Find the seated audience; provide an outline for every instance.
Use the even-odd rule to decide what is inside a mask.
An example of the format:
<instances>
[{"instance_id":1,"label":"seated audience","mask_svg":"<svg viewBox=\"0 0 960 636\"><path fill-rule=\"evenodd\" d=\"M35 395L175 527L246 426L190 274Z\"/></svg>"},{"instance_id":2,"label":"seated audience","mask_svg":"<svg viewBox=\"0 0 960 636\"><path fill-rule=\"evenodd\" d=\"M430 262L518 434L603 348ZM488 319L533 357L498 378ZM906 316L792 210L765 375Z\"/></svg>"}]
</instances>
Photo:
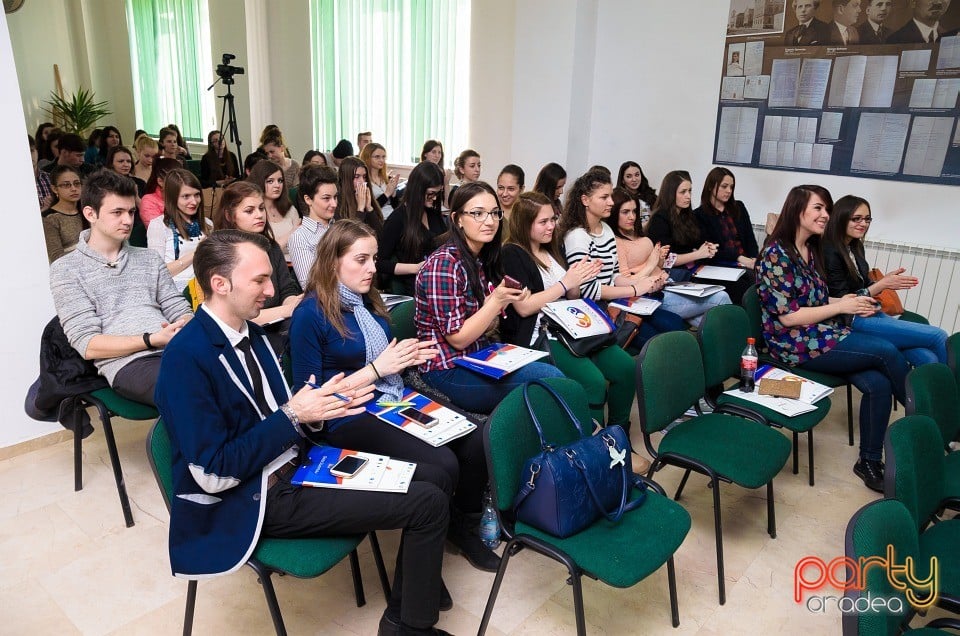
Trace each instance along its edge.
<instances>
[{"instance_id":1,"label":"seated audience","mask_svg":"<svg viewBox=\"0 0 960 636\"><path fill-rule=\"evenodd\" d=\"M51 291L59 318L69 342L85 359L94 361L100 372L117 392L127 398L147 404L154 404L154 387L159 369L161 351L192 316L188 304L176 288L161 258L152 251L127 245L126 240L133 226L136 188L131 180L110 171L100 171L85 182L81 201L82 213L91 228L81 233L76 249L53 263L50 270Z\"/></svg>"},{"instance_id":2,"label":"seated audience","mask_svg":"<svg viewBox=\"0 0 960 636\"><path fill-rule=\"evenodd\" d=\"M159 146L155 140L145 134L136 138L134 142L134 149L136 153L136 161L132 173L132 177L141 181L145 184L149 180L152 173L153 164L159 153Z\"/></svg>"},{"instance_id":3,"label":"seated audience","mask_svg":"<svg viewBox=\"0 0 960 636\"><path fill-rule=\"evenodd\" d=\"M701 196L701 205L693 211L701 230L702 236L709 242L717 245L716 252L709 262L715 265L730 267L739 267L745 270L738 281L735 290L741 290L739 298L731 292L731 300L736 303L740 302L743 290L755 283L755 266L759 251L750 218L745 205L734 198L735 180L731 171L723 167L715 167L707 174Z\"/></svg>"},{"instance_id":4,"label":"seated audience","mask_svg":"<svg viewBox=\"0 0 960 636\"><path fill-rule=\"evenodd\" d=\"M540 334L542 309L548 302L579 297L581 285L596 278L603 266L602 261L582 259L565 270L558 235L554 234L557 221L549 199L538 192L520 194L511 221L510 240L504 245L502 254L504 273L519 281L531 294L526 298L507 306L505 318L501 318L501 338L505 342L531 348ZM600 424L618 424L628 431L635 390L633 358L616 344L604 348L587 357L576 357L560 342L549 335L547 345L557 368L567 377L577 380L585 389L593 419ZM609 413L605 417L605 404Z\"/></svg>"},{"instance_id":5,"label":"seated audience","mask_svg":"<svg viewBox=\"0 0 960 636\"><path fill-rule=\"evenodd\" d=\"M288 195L284 173L281 167L276 163L270 160L264 160L257 163L249 174L248 180L258 186L264 194L264 200L273 236L284 252L288 253L287 244L292 232L301 224L301 218Z\"/></svg>"},{"instance_id":6,"label":"seated audience","mask_svg":"<svg viewBox=\"0 0 960 636\"><path fill-rule=\"evenodd\" d=\"M160 154L161 158L174 160L178 163L180 167L184 167L188 152L184 146L181 146L179 140L180 136L178 132L168 127L163 127L158 134L158 141L160 148Z\"/></svg>"},{"instance_id":7,"label":"seated audience","mask_svg":"<svg viewBox=\"0 0 960 636\"><path fill-rule=\"evenodd\" d=\"M315 376L319 384L341 374L353 388L374 385L376 398L395 402L402 399L405 389L401 374L405 368L418 366L437 355L436 342L432 340L391 340L389 315L375 286L377 242L373 231L367 225L351 220L343 220L334 224L321 241L307 287L307 296L294 312L290 335L295 387ZM482 498L488 480L482 445L482 426L466 436L435 448L367 413L355 416L328 420L321 436L331 446L355 449L402 458L443 471L455 486L450 532L451 541L480 569L495 571L500 559L482 544L477 533L482 506Z\"/></svg>"},{"instance_id":8,"label":"seated audience","mask_svg":"<svg viewBox=\"0 0 960 636\"><path fill-rule=\"evenodd\" d=\"M153 167L145 188L145 193L141 200L139 208L139 215L144 225L148 227L153 220L162 216L165 204L164 195L164 185L167 174L173 170L180 168L180 163L174 159L164 158L158 158L153 161Z\"/></svg>"},{"instance_id":9,"label":"seated audience","mask_svg":"<svg viewBox=\"0 0 960 636\"><path fill-rule=\"evenodd\" d=\"M514 205L520 193L524 192L525 178L524 170L515 164L508 164L501 171L497 179L497 193L500 204L504 212L504 240L509 240L511 224L509 222Z\"/></svg>"},{"instance_id":10,"label":"seated audience","mask_svg":"<svg viewBox=\"0 0 960 636\"><path fill-rule=\"evenodd\" d=\"M163 186L164 204L163 215L152 220L147 228L147 246L162 257L178 291L182 292L194 274L193 261L195 250L210 229L203 210L199 180L189 171L178 168L167 173Z\"/></svg>"},{"instance_id":11,"label":"seated audience","mask_svg":"<svg viewBox=\"0 0 960 636\"><path fill-rule=\"evenodd\" d=\"M541 362L532 362L499 380L495 380L454 364L457 358L476 352L495 343L487 333L498 324L501 312L509 305L529 298L530 290L515 290L502 283L501 252L501 213L493 187L482 181L460 187L451 200L449 240L428 256L416 279L415 322L420 340L436 340L440 354L421 364L419 370L425 382L446 395L458 406L473 412L488 413L513 389L532 379L563 376L557 368Z\"/></svg>"},{"instance_id":12,"label":"seated audience","mask_svg":"<svg viewBox=\"0 0 960 636\"><path fill-rule=\"evenodd\" d=\"M85 161L98 167L103 166L109 167L108 161L109 153L112 148L123 146L122 137L119 129L113 126L107 126L102 129L96 148L97 150L93 157L93 161L88 161L85 156Z\"/></svg>"},{"instance_id":13,"label":"seated audience","mask_svg":"<svg viewBox=\"0 0 960 636\"><path fill-rule=\"evenodd\" d=\"M367 131L358 133L357 138L357 149L361 154L366 145L373 142L373 137L372 132Z\"/></svg>"},{"instance_id":14,"label":"seated audience","mask_svg":"<svg viewBox=\"0 0 960 636\"><path fill-rule=\"evenodd\" d=\"M201 159L200 170L200 181L204 188L223 187L238 178L240 174L240 167L237 157L228 148L219 130L214 130L209 132L207 137L208 149Z\"/></svg>"},{"instance_id":15,"label":"seated audience","mask_svg":"<svg viewBox=\"0 0 960 636\"><path fill-rule=\"evenodd\" d=\"M91 132L86 141L87 145L84 154L83 161L88 164L99 167L99 165L97 161L99 152L99 145L103 130L102 128L94 128Z\"/></svg>"},{"instance_id":16,"label":"seated audience","mask_svg":"<svg viewBox=\"0 0 960 636\"><path fill-rule=\"evenodd\" d=\"M171 123L166 126L167 129L171 130L176 134L177 154L182 161L191 160L192 158L191 154L178 126Z\"/></svg>"},{"instance_id":17,"label":"seated audience","mask_svg":"<svg viewBox=\"0 0 960 636\"><path fill-rule=\"evenodd\" d=\"M444 172L444 183L445 193L440 205L445 206L449 200L450 195L449 184L452 174L450 170L445 169L444 162L445 155L442 143L437 140L430 139L424 142L420 155L420 162L429 161L438 165Z\"/></svg>"},{"instance_id":18,"label":"seated audience","mask_svg":"<svg viewBox=\"0 0 960 636\"><path fill-rule=\"evenodd\" d=\"M864 241L873 219L870 204L860 197L848 195L835 202L822 242L825 274L830 298L842 298L850 293L872 298L884 290L907 290L919 285L919 279L905 274L905 268L898 268L886 274L878 281L872 282L869 277L869 266L866 260ZM948 334L936 326L895 319L879 309L873 316L847 315L849 325L854 331L885 339L898 348L913 366L931 363L947 363L946 345Z\"/></svg>"},{"instance_id":19,"label":"seated audience","mask_svg":"<svg viewBox=\"0 0 960 636\"><path fill-rule=\"evenodd\" d=\"M306 288L310 270L316 257L316 248L324 233L328 230L337 210L338 198L337 175L332 168L307 163L301 171L298 195L304 203L307 212L300 225L290 236L288 243L288 252L296 278L301 288Z\"/></svg>"},{"instance_id":20,"label":"seated audience","mask_svg":"<svg viewBox=\"0 0 960 636\"><path fill-rule=\"evenodd\" d=\"M394 171L387 171L386 150L381 144L370 142L363 147L360 154L360 158L364 163L367 169L368 180L370 184L374 198L380 207L384 216L387 220L399 202L396 195L399 177Z\"/></svg>"},{"instance_id":21,"label":"seated audience","mask_svg":"<svg viewBox=\"0 0 960 636\"><path fill-rule=\"evenodd\" d=\"M31 153L32 164L37 192L39 207L41 211L46 209L50 206L54 199L50 178L48 174L40 169L38 164L39 156L36 143L33 137L28 134L28 141Z\"/></svg>"},{"instance_id":22,"label":"seated audience","mask_svg":"<svg viewBox=\"0 0 960 636\"><path fill-rule=\"evenodd\" d=\"M830 193L820 186L803 185L790 190L768 244L760 255L758 286L762 310L764 340L771 354L781 362L807 370L845 377L862 392L860 407L860 444L859 459L852 470L868 488L883 493L884 479L882 458L884 437L894 395L900 403L905 403L905 379L910 365L895 346L882 338L854 331L844 325L842 315L872 316L877 312L872 298L850 294L831 302L824 274L820 243L834 205Z\"/></svg>"},{"instance_id":23,"label":"seated audience","mask_svg":"<svg viewBox=\"0 0 960 636\"><path fill-rule=\"evenodd\" d=\"M56 129L55 125L50 122L43 122L37 127L34 137L38 153L38 161L53 161L55 158L49 148L49 137L51 132Z\"/></svg>"},{"instance_id":24,"label":"seated audience","mask_svg":"<svg viewBox=\"0 0 960 636\"><path fill-rule=\"evenodd\" d=\"M341 139L330 153L330 157L328 159L328 165L332 164L335 169L339 170L342 162L346 158L354 156L354 152L352 144L347 139Z\"/></svg>"},{"instance_id":25,"label":"seated audience","mask_svg":"<svg viewBox=\"0 0 960 636\"><path fill-rule=\"evenodd\" d=\"M295 160L291 159L284 143L282 136L278 134L271 134L266 137L261 146L262 149L270 160L280 166L283 172L284 183L287 188L292 188L298 185L300 166Z\"/></svg>"},{"instance_id":26,"label":"seated audience","mask_svg":"<svg viewBox=\"0 0 960 636\"><path fill-rule=\"evenodd\" d=\"M393 292L413 296L415 292L415 279L426 258L438 245L440 237L448 230L441 211L440 200L443 194L443 172L438 165L428 161L417 164L410 173L403 196L403 201L392 215L386 219L380 236L377 268L385 288Z\"/></svg>"},{"instance_id":27,"label":"seated audience","mask_svg":"<svg viewBox=\"0 0 960 636\"><path fill-rule=\"evenodd\" d=\"M122 146L114 146L109 149L104 165L105 168L112 170L123 176L131 178L137 184L138 190L138 200L144 192L141 188L145 188L146 184L132 176L133 160L133 153L129 148Z\"/></svg>"},{"instance_id":28,"label":"seated audience","mask_svg":"<svg viewBox=\"0 0 960 636\"><path fill-rule=\"evenodd\" d=\"M45 172L50 172L51 165L55 163L59 156L59 142L64 134L60 129L54 128L48 132L47 141L47 152L45 156L41 156L38 160L38 165L39 169Z\"/></svg>"},{"instance_id":29,"label":"seated audience","mask_svg":"<svg viewBox=\"0 0 960 636\"><path fill-rule=\"evenodd\" d=\"M367 180L367 169L364 163L357 157L346 157L340 164L338 173L339 197L336 219L352 219L368 224L378 235L383 227L384 218L379 205L374 197L373 192Z\"/></svg>"},{"instance_id":30,"label":"seated audience","mask_svg":"<svg viewBox=\"0 0 960 636\"><path fill-rule=\"evenodd\" d=\"M354 389L339 376L318 390L306 386L291 397L276 359L259 326L248 321L259 313L259 303L273 294L266 237L230 230L216 233L198 249L197 271L206 299L196 318L167 348L157 388L158 407L170 434L174 456L170 538L170 556L173 573L188 578L202 578L234 571L243 565L261 536L285 538L339 536L384 529L402 529L392 594L380 623L380 633L444 633L431 627L437 620L442 587L441 570L451 485L444 474L427 475L427 467L419 467L405 495L291 486L293 470L310 446L304 432L336 417L360 414L372 388ZM346 403L334 394L347 395Z\"/></svg>"},{"instance_id":31,"label":"seated audience","mask_svg":"<svg viewBox=\"0 0 960 636\"><path fill-rule=\"evenodd\" d=\"M562 215L563 207L561 200L566 182L567 174L563 167L556 163L548 163L543 166L537 176L534 187L534 191L541 193L551 201L555 214L558 218Z\"/></svg>"},{"instance_id":32,"label":"seated audience","mask_svg":"<svg viewBox=\"0 0 960 636\"><path fill-rule=\"evenodd\" d=\"M77 244L81 232L86 226L79 207L82 191L82 181L76 169L66 166L59 166L52 171L50 177L55 201L49 208L42 211L41 215L48 260L51 263L67 253L73 251Z\"/></svg>"},{"instance_id":33,"label":"seated audience","mask_svg":"<svg viewBox=\"0 0 960 636\"><path fill-rule=\"evenodd\" d=\"M49 173L57 166L68 166L78 170L82 180L97 169L95 166L83 162L85 147L83 139L77 134L64 134L54 139L58 149L57 160L40 169L42 169Z\"/></svg>"},{"instance_id":34,"label":"seated audience","mask_svg":"<svg viewBox=\"0 0 960 636\"><path fill-rule=\"evenodd\" d=\"M262 150L258 149L245 157L243 165L244 173L244 178L249 180L250 175L254 167L261 161L269 159Z\"/></svg>"},{"instance_id":35,"label":"seated audience","mask_svg":"<svg viewBox=\"0 0 960 636\"><path fill-rule=\"evenodd\" d=\"M476 182L480 180L482 165L480 154L476 151L471 149L466 149L454 161L454 175L460 182L449 189L448 199L452 199L452 197L457 188L468 183Z\"/></svg>"},{"instance_id":36,"label":"seated audience","mask_svg":"<svg viewBox=\"0 0 960 636\"><path fill-rule=\"evenodd\" d=\"M622 188L642 202L641 206L641 210L648 211L655 205L657 197L657 192L651 187L647 178L638 163L631 161L627 161L620 165L616 187ZM646 224L650 219L645 219L641 221Z\"/></svg>"},{"instance_id":37,"label":"seated audience","mask_svg":"<svg viewBox=\"0 0 960 636\"><path fill-rule=\"evenodd\" d=\"M327 166L327 160L325 154L318 150L308 150L304 155L301 164L301 169L309 164L313 164L321 166Z\"/></svg>"}]
</instances>

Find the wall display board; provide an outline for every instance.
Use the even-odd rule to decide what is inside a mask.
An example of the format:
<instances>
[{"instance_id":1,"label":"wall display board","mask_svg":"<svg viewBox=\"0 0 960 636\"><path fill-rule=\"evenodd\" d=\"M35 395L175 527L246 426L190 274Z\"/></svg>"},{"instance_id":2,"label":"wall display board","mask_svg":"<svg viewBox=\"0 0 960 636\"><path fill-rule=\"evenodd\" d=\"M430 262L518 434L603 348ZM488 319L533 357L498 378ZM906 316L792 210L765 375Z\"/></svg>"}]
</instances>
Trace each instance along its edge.
<instances>
[{"instance_id":1,"label":"wall display board","mask_svg":"<svg viewBox=\"0 0 960 636\"><path fill-rule=\"evenodd\" d=\"M731 0L723 64L713 162L720 164L943 184L960 185L960 108L960 0L908 0L849 0L844 4L828 0Z\"/></svg>"}]
</instances>

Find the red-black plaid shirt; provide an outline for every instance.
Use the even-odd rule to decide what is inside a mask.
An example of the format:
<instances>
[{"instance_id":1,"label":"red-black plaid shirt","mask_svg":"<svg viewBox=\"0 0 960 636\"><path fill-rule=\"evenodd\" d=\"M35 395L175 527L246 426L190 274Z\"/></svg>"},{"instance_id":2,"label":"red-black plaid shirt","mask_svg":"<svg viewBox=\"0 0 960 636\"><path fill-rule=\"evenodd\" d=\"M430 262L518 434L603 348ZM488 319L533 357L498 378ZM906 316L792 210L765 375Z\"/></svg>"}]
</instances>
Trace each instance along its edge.
<instances>
[{"instance_id":1,"label":"red-black plaid shirt","mask_svg":"<svg viewBox=\"0 0 960 636\"><path fill-rule=\"evenodd\" d=\"M737 255L741 257L745 253L732 215L725 211L721 211L711 208L713 214L719 218L720 224L720 248L723 250L731 250L736 251Z\"/></svg>"}]
</instances>

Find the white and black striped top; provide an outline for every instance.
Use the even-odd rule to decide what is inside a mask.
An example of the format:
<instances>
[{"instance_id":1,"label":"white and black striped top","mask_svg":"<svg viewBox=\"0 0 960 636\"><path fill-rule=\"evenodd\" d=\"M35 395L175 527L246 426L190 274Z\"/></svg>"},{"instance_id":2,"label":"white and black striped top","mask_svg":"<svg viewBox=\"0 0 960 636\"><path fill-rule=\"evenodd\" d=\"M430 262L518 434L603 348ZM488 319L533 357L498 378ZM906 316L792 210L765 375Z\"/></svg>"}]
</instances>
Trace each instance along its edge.
<instances>
[{"instance_id":1,"label":"white and black striped top","mask_svg":"<svg viewBox=\"0 0 960 636\"><path fill-rule=\"evenodd\" d=\"M603 266L597 277L581 285L580 289L582 297L597 300L601 299L601 285L612 286L619 270L616 238L612 230L606 223L601 223L602 230L599 235L593 235L580 228L572 230L564 237L564 250L568 265L572 265L586 258L602 261Z\"/></svg>"}]
</instances>

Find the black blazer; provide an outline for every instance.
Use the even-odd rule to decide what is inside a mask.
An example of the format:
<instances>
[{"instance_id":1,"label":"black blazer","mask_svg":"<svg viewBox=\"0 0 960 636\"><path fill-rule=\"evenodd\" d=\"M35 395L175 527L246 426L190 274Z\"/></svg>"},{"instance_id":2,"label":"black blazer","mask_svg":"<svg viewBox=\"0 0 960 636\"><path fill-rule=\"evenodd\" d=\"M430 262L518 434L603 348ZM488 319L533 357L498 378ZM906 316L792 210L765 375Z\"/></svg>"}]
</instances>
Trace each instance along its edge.
<instances>
[{"instance_id":1,"label":"black blazer","mask_svg":"<svg viewBox=\"0 0 960 636\"><path fill-rule=\"evenodd\" d=\"M501 256L504 273L518 280L534 294L544 290L542 275L536 263L528 253L516 244L508 243L503 246ZM512 304L505 309L505 316L500 319L500 337L502 342L526 347L530 345L536 323L536 314L526 317L519 316Z\"/></svg>"},{"instance_id":2,"label":"black blazer","mask_svg":"<svg viewBox=\"0 0 960 636\"><path fill-rule=\"evenodd\" d=\"M834 297L841 297L847 294L855 293L869 286L870 282L868 276L869 266L865 260L858 257L855 260L860 276L851 275L841 255L832 243L823 242L822 247L824 262L824 268L829 289L829 296Z\"/></svg>"},{"instance_id":3,"label":"black blazer","mask_svg":"<svg viewBox=\"0 0 960 636\"><path fill-rule=\"evenodd\" d=\"M801 26L798 25L789 30L784 37L784 45L788 46L801 45L825 45L829 43L830 39L830 29L828 24L813 17L809 26L801 38L800 34Z\"/></svg>"},{"instance_id":4,"label":"black blazer","mask_svg":"<svg viewBox=\"0 0 960 636\"><path fill-rule=\"evenodd\" d=\"M721 221L711 207L701 205L693 212L700 226L702 235L706 241L721 245L716 255L710 262L736 262L738 254L733 249L726 249L722 248L721 229ZM733 200L728 205L739 206L740 214L734 217L734 222L745 256L756 259L760 254L749 215L745 207L741 202Z\"/></svg>"},{"instance_id":5,"label":"black blazer","mask_svg":"<svg viewBox=\"0 0 960 636\"><path fill-rule=\"evenodd\" d=\"M919 28L912 18L899 29L890 35L886 42L889 44L922 43L926 43ZM942 30L937 36L937 42L943 35Z\"/></svg>"}]
</instances>

